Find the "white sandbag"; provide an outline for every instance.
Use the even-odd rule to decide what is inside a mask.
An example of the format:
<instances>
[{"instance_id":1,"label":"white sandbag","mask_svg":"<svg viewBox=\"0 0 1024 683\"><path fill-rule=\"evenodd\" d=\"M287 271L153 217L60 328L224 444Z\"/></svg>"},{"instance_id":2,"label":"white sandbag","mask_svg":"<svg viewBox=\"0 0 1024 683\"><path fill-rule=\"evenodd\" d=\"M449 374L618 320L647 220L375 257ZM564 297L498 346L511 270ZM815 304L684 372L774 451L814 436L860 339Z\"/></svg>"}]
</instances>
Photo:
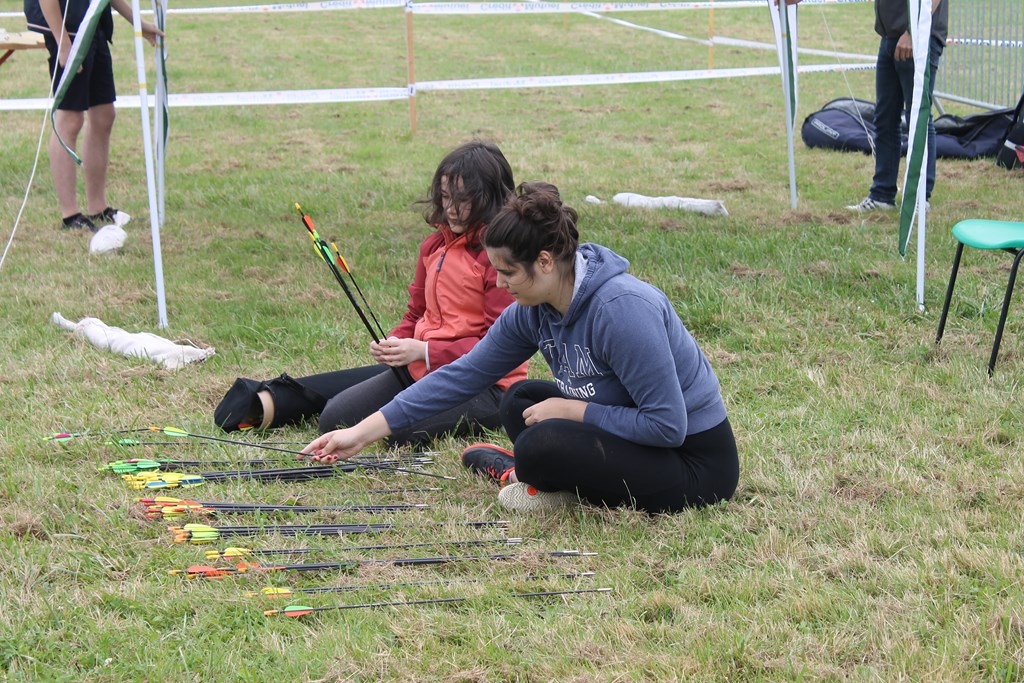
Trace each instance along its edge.
<instances>
[{"instance_id":1,"label":"white sandbag","mask_svg":"<svg viewBox=\"0 0 1024 683\"><path fill-rule=\"evenodd\" d=\"M651 197L628 192L622 192L613 196L612 201L623 206L634 207L664 209L676 209L694 212L712 216L727 216L728 214L723 202L716 200L698 199L674 196Z\"/></svg>"},{"instance_id":2,"label":"white sandbag","mask_svg":"<svg viewBox=\"0 0 1024 683\"><path fill-rule=\"evenodd\" d=\"M130 333L120 328L108 326L99 319L87 317L75 323L54 312L50 321L59 327L85 339L97 347L127 356L152 360L167 369L178 369L188 364L204 360L216 353L213 348L202 349L192 345L178 344L157 335L149 333Z\"/></svg>"},{"instance_id":3,"label":"white sandbag","mask_svg":"<svg viewBox=\"0 0 1024 683\"><path fill-rule=\"evenodd\" d=\"M123 228L131 219L130 215L118 209L114 215L114 222L110 224L99 226L97 231L90 240L89 251L96 254L108 253L118 250L123 246L126 240L127 234Z\"/></svg>"}]
</instances>

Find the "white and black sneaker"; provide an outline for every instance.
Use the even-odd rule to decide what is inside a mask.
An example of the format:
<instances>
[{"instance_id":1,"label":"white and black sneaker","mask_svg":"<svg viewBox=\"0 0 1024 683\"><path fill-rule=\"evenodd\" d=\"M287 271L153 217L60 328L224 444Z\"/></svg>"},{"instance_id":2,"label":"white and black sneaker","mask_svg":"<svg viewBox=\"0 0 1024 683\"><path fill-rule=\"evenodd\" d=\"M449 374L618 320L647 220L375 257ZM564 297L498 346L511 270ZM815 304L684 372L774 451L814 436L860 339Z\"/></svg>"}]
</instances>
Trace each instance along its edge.
<instances>
[{"instance_id":1,"label":"white and black sneaker","mask_svg":"<svg viewBox=\"0 0 1024 683\"><path fill-rule=\"evenodd\" d=\"M896 209L896 205L891 203L887 203L875 200L868 196L860 202L854 205L850 205L846 207L848 210L861 213L865 213L877 211L891 211Z\"/></svg>"}]
</instances>

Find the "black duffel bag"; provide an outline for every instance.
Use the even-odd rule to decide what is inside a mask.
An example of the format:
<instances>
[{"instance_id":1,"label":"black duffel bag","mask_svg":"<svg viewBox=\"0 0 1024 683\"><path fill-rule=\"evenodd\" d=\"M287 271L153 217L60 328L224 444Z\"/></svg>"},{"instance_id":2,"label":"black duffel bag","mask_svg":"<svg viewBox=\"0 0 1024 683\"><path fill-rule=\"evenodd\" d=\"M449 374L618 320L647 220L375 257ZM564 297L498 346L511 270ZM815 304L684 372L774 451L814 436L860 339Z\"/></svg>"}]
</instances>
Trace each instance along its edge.
<instances>
[{"instance_id":1,"label":"black duffel bag","mask_svg":"<svg viewBox=\"0 0 1024 683\"><path fill-rule=\"evenodd\" d=\"M998 166L1005 168L1009 170L1024 168L1024 95L1023 93L1013 113L1013 122L997 154L996 162Z\"/></svg>"}]
</instances>

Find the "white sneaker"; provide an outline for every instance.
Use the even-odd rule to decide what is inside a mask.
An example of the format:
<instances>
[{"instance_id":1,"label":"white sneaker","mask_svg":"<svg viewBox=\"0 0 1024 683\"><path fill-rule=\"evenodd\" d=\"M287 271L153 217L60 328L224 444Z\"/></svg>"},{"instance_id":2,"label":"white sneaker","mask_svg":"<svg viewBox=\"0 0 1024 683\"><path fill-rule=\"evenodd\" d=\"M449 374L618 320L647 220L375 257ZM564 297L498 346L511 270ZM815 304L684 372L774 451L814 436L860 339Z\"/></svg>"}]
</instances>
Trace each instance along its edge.
<instances>
[{"instance_id":1,"label":"white sneaker","mask_svg":"<svg viewBox=\"0 0 1024 683\"><path fill-rule=\"evenodd\" d=\"M889 211L897 209L895 204L886 203L874 200L869 196L857 204L845 207L851 211L863 213L877 211Z\"/></svg>"},{"instance_id":2,"label":"white sneaker","mask_svg":"<svg viewBox=\"0 0 1024 683\"><path fill-rule=\"evenodd\" d=\"M525 483L519 482L506 486L500 490L498 497L499 503L510 510L529 512L553 510L580 503L579 498L575 493L565 491L553 492L547 492L541 491Z\"/></svg>"}]
</instances>

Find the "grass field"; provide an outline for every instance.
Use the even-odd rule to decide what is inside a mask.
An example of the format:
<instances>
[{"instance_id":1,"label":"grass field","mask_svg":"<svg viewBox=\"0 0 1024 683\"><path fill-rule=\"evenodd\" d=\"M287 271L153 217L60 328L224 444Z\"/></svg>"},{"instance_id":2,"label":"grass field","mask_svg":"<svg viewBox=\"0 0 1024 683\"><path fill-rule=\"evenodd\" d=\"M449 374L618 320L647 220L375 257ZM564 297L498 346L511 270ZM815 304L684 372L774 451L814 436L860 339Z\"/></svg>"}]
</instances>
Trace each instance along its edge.
<instances>
[{"instance_id":1,"label":"grass field","mask_svg":"<svg viewBox=\"0 0 1024 683\"><path fill-rule=\"evenodd\" d=\"M138 109L120 109L110 171L111 202L134 216L123 252L90 257L85 236L62 233L44 148L28 203L0 278L0 664L7 680L84 681L601 681L726 680L1017 681L1024 679L1021 387L1024 335L1020 305L1011 312L994 378L985 372L1010 259L1004 255L967 253L943 345L932 345L953 252L951 225L969 216L1020 220L1021 181L987 161L940 161L928 230L926 312L914 307L914 258L899 259L892 216L857 217L842 208L865 197L872 173L869 157L796 148L800 207L789 209L781 91L777 77L622 86L425 93L417 98L418 131L411 135L406 102L172 109L167 165L167 219L162 238L170 328L158 330ZM521 180L550 180L581 213L581 233L629 257L633 273L664 289L716 368L742 453L740 489L729 504L662 517L588 508L541 516L505 515L492 485L463 473L457 457L466 442L441 440L433 471L458 477L430 493L369 497L367 489L435 481L361 473L305 484L221 483L188 490L181 497L215 500L319 503L427 502L431 508L389 516L405 527L372 539L386 544L486 538L495 532L455 526L459 521L510 519L508 534L526 538L519 560L429 567L364 567L350 575L270 576L291 587L451 579L448 584L301 598L303 604L321 605L462 596L467 602L324 613L299 620L263 617L262 611L285 604L243 596L269 584L258 576L189 582L166 571L205 562L201 547L174 545L163 523L144 520L131 503L137 494L96 466L139 453L92 438L55 446L40 437L62 430L168 425L213 435L212 409L236 376L300 375L367 362L365 331L312 253L292 206L298 200L341 247L382 319L399 319L417 245L427 233L416 207L443 152L473 136L497 141ZM216 16L172 15L167 19L171 92L188 92L405 85L405 27L401 9L343 12ZM417 79L706 68L709 48L581 16L423 17L416 20ZM217 348L211 360L175 372L97 350L47 322L53 311ZM0 233L6 242L28 183L43 113L3 111L0 115ZM800 42L807 47L872 54L875 48L870 4L802 9ZM608 199L618 191L721 199L731 214L723 218L587 204L588 193ZM874 98L872 72L802 76L799 120L834 97ZM43 97L47 87L43 52L20 52L0 69L0 99ZM718 10L715 34L764 41L771 36L765 11ZM696 38L708 34L706 11L615 15ZM120 92L134 95L135 71L129 27L118 18L114 55ZM254 451L186 442L145 452L172 458L258 457ZM717 47L715 67L770 66L774 52ZM529 600L508 597L514 591L613 586L612 593ZM368 539L253 539L255 545L365 545ZM526 581L527 574L594 570L593 579ZM539 553L560 547L595 551L596 557L554 560ZM316 430L306 424L267 438L305 442ZM247 515L221 523L303 521ZM396 557L401 552L335 553L331 557ZM377 521L367 515L334 515L333 520ZM22 21L0 18L0 27L21 31ZM21 2L0 0L0 12L20 10Z\"/></svg>"}]
</instances>

